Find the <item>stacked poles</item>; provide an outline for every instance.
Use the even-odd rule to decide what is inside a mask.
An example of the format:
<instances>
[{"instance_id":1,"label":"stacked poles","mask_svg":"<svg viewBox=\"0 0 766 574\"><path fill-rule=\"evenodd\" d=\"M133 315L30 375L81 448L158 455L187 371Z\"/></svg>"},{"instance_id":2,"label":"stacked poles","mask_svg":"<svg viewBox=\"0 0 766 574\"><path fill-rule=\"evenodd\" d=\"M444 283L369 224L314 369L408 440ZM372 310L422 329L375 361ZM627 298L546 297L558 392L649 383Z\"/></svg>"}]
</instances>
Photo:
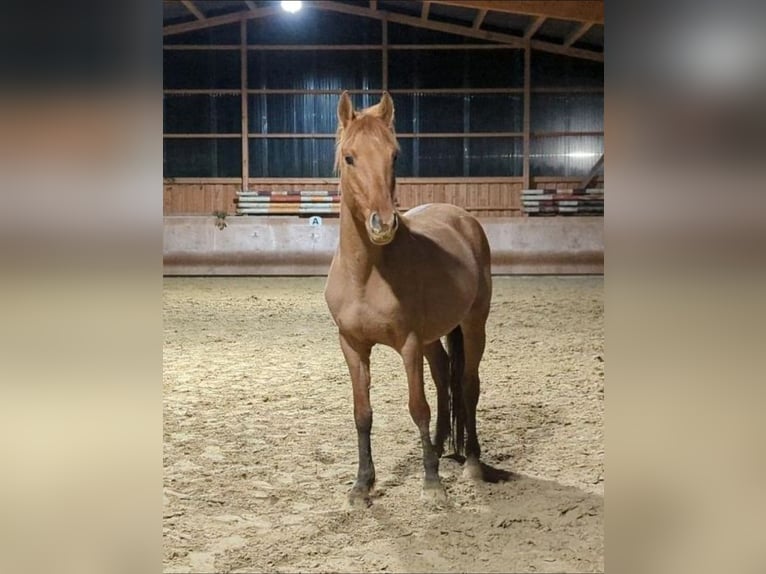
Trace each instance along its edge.
<instances>
[{"instance_id":1,"label":"stacked poles","mask_svg":"<svg viewBox=\"0 0 766 574\"><path fill-rule=\"evenodd\" d=\"M523 190L521 195L523 211L530 216L580 215L591 216L604 215L604 188L591 188L589 189L529 189Z\"/></svg>"},{"instance_id":2,"label":"stacked poles","mask_svg":"<svg viewBox=\"0 0 766 574\"><path fill-rule=\"evenodd\" d=\"M335 215L339 214L340 196L337 191L239 191L234 201L237 206L236 211L238 215L299 215L303 216L322 215Z\"/></svg>"}]
</instances>

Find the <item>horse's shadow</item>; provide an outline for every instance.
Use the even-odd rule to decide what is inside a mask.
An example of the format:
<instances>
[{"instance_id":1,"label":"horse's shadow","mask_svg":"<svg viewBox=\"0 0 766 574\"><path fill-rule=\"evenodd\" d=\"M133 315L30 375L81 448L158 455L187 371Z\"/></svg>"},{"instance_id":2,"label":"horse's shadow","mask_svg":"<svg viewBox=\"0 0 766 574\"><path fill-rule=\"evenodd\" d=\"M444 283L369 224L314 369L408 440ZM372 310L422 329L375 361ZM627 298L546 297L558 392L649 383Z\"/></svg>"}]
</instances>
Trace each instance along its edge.
<instances>
[{"instance_id":1,"label":"horse's shadow","mask_svg":"<svg viewBox=\"0 0 766 574\"><path fill-rule=\"evenodd\" d=\"M456 455L442 456L446 472L442 475L450 497L463 497L461 503L430 506L427 520L413 519L411 513L401 513L401 507L384 500L375 502L369 514L387 535L381 546L385 551L375 554L376 546L372 543L370 556L388 564L392 571L399 569L412 572L486 572L490 571L513 572L590 572L603 571L603 495L587 492L579 488L520 474L486 464L481 465L484 483L502 484L471 489L470 496L466 499L466 479L458 478L456 463L464 464L464 458ZM396 466L397 478L407 482L420 473L421 462L417 456L408 456Z\"/></svg>"},{"instance_id":2,"label":"horse's shadow","mask_svg":"<svg viewBox=\"0 0 766 574\"><path fill-rule=\"evenodd\" d=\"M521 476L513 472L495 467L480 461L480 467L482 475L480 479L484 482L494 484L518 480ZM454 460L461 465L465 464L465 457L456 453L446 455L442 458Z\"/></svg>"},{"instance_id":3,"label":"horse's shadow","mask_svg":"<svg viewBox=\"0 0 766 574\"><path fill-rule=\"evenodd\" d=\"M393 470L391 475L376 485L375 489L371 494L372 499L383 497L390 488L401 486L408 478L418 474L422 467L422 460L417 449L414 449L410 455L399 460ZM516 481L523 476L511 471L495 467L480 461L481 476L480 482L495 484ZM451 460L464 467L466 458L462 455L455 453L441 456L441 461Z\"/></svg>"}]
</instances>

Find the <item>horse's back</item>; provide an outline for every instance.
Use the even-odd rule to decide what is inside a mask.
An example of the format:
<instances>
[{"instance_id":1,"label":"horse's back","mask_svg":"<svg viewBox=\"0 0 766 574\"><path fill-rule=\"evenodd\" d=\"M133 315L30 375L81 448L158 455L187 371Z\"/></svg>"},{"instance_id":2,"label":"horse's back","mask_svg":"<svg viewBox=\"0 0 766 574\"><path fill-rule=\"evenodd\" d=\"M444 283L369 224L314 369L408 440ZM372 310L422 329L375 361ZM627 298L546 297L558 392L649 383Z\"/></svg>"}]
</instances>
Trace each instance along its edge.
<instances>
[{"instance_id":1,"label":"horse's back","mask_svg":"<svg viewBox=\"0 0 766 574\"><path fill-rule=\"evenodd\" d=\"M463 208L452 204L444 203L427 203L412 208L405 213L403 217L414 226L427 229L434 224L448 224L455 225L467 221L481 229L481 225L475 217Z\"/></svg>"},{"instance_id":2,"label":"horse's back","mask_svg":"<svg viewBox=\"0 0 766 574\"><path fill-rule=\"evenodd\" d=\"M409 228L413 233L427 237L438 244L457 242L469 247L476 261L481 268L490 266L490 250L488 241L483 228L478 219L465 210L452 204L440 203L431 203L417 206L409 210L404 216Z\"/></svg>"}]
</instances>

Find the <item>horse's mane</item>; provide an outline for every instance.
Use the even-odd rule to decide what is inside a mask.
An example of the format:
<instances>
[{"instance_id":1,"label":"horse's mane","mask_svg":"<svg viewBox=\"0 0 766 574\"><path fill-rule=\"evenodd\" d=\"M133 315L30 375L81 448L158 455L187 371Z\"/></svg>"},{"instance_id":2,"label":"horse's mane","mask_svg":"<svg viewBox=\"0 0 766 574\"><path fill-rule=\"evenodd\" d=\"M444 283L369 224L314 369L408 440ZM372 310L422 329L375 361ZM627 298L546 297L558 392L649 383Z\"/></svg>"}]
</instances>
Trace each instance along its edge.
<instances>
[{"instance_id":1,"label":"horse's mane","mask_svg":"<svg viewBox=\"0 0 766 574\"><path fill-rule=\"evenodd\" d=\"M354 113L355 118L346 129L339 123L336 133L336 145L334 169L336 173L340 173L342 157L342 146L352 141L361 134L391 144L398 152L399 146L393 128L389 128L381 119L367 112L372 108L368 108Z\"/></svg>"}]
</instances>

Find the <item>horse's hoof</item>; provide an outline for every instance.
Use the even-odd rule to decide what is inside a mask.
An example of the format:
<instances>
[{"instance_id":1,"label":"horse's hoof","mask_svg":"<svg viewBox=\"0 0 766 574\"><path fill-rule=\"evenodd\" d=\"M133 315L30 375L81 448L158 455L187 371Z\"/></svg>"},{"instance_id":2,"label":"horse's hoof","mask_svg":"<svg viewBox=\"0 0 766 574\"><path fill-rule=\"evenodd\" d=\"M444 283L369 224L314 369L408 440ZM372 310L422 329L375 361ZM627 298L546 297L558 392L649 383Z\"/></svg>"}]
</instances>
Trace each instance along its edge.
<instances>
[{"instance_id":1,"label":"horse's hoof","mask_svg":"<svg viewBox=\"0 0 766 574\"><path fill-rule=\"evenodd\" d=\"M463 477L466 478L477 481L483 480L483 472L479 460L475 458L468 458L464 464L463 473Z\"/></svg>"},{"instance_id":2,"label":"horse's hoof","mask_svg":"<svg viewBox=\"0 0 766 574\"><path fill-rule=\"evenodd\" d=\"M348 501L350 506L356 508L367 508L372 505L372 501L369 490L364 490L356 488L352 488L348 496Z\"/></svg>"},{"instance_id":3,"label":"horse's hoof","mask_svg":"<svg viewBox=\"0 0 766 574\"><path fill-rule=\"evenodd\" d=\"M447 503L448 498L445 490L441 483L437 481L433 481L431 482L425 482L421 494L421 499L427 502L439 504Z\"/></svg>"}]
</instances>

